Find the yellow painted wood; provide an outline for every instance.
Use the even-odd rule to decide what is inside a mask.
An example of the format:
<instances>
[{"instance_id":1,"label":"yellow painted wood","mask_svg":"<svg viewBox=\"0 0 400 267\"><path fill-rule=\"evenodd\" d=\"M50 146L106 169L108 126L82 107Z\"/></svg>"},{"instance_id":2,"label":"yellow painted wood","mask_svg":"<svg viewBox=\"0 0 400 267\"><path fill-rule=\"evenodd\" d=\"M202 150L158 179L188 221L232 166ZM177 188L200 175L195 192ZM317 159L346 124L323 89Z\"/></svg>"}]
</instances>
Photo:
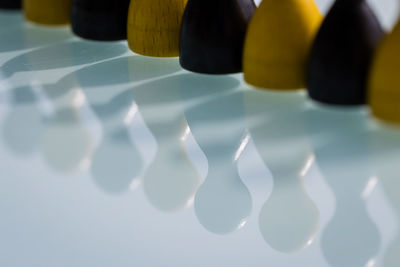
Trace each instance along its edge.
<instances>
[{"instance_id":1,"label":"yellow painted wood","mask_svg":"<svg viewBox=\"0 0 400 267\"><path fill-rule=\"evenodd\" d=\"M23 6L24 12L26 19L32 22L40 24L51 25L65 25L70 23L71 10L72 0L23 0Z\"/></svg>"},{"instance_id":2,"label":"yellow painted wood","mask_svg":"<svg viewBox=\"0 0 400 267\"><path fill-rule=\"evenodd\" d=\"M246 82L257 87L264 88L290 90L304 88L306 85L306 66L309 53L316 33L322 21L322 16L313 0L263 0L254 15L250 23L245 43L243 64L244 76Z\"/></svg>"},{"instance_id":3,"label":"yellow painted wood","mask_svg":"<svg viewBox=\"0 0 400 267\"><path fill-rule=\"evenodd\" d=\"M395 27L393 31L384 38L377 50L371 66L370 77L368 89L368 100L373 114L380 119L388 122L400 124L400 42L400 21Z\"/></svg>"},{"instance_id":4,"label":"yellow painted wood","mask_svg":"<svg viewBox=\"0 0 400 267\"><path fill-rule=\"evenodd\" d=\"M187 0L131 0L128 20L128 42L130 49L136 53L148 56L161 57L175 57L179 56L179 39L182 19Z\"/></svg>"}]
</instances>

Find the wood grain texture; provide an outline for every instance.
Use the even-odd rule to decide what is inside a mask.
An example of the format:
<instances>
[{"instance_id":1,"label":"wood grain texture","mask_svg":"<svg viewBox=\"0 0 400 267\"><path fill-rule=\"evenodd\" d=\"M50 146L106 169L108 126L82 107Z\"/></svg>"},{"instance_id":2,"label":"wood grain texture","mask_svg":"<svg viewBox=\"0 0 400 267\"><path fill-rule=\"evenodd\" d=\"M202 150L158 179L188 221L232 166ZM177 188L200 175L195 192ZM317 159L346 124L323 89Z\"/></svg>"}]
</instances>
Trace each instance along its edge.
<instances>
[{"instance_id":1,"label":"wood grain texture","mask_svg":"<svg viewBox=\"0 0 400 267\"><path fill-rule=\"evenodd\" d=\"M142 55L158 57L175 57L179 56L179 37L182 18L187 0L131 0L128 18L128 43L131 50Z\"/></svg>"},{"instance_id":2,"label":"wood grain texture","mask_svg":"<svg viewBox=\"0 0 400 267\"><path fill-rule=\"evenodd\" d=\"M399 52L400 46L400 22L398 22L393 31L385 37L379 46L375 54L371 67L368 91L368 101L372 110L372 113L377 117L388 122L400 124L400 56Z\"/></svg>"},{"instance_id":3,"label":"wood grain texture","mask_svg":"<svg viewBox=\"0 0 400 267\"><path fill-rule=\"evenodd\" d=\"M182 67L190 71L209 74L224 74L242 72L242 58L244 42L249 20L252 16L256 7L253 0L189 0L183 17L180 41L180 63Z\"/></svg>"},{"instance_id":4,"label":"wood grain texture","mask_svg":"<svg viewBox=\"0 0 400 267\"><path fill-rule=\"evenodd\" d=\"M22 1L20 0L0 0L0 9L20 9L22 6Z\"/></svg>"},{"instance_id":5,"label":"wood grain texture","mask_svg":"<svg viewBox=\"0 0 400 267\"><path fill-rule=\"evenodd\" d=\"M70 23L71 10L72 0L23 0L23 6L24 12L26 19L32 22L40 24L51 25L65 25Z\"/></svg>"},{"instance_id":6,"label":"wood grain texture","mask_svg":"<svg viewBox=\"0 0 400 267\"><path fill-rule=\"evenodd\" d=\"M311 51L308 70L308 91L311 98L322 103L338 105L361 105L366 103L366 87L370 63L374 52L384 33L377 19L368 4L366 0L337 0L329 12L320 29L316 37Z\"/></svg>"},{"instance_id":7,"label":"wood grain texture","mask_svg":"<svg viewBox=\"0 0 400 267\"><path fill-rule=\"evenodd\" d=\"M290 90L304 88L306 84L306 67L309 53L313 40L322 20L322 16L313 0L263 0L254 15L250 23L246 39L244 53L244 77L246 82L257 87L264 88Z\"/></svg>"},{"instance_id":8,"label":"wood grain texture","mask_svg":"<svg viewBox=\"0 0 400 267\"><path fill-rule=\"evenodd\" d=\"M127 39L127 24L128 12L130 0L121 0L117 1L103 0L73 0L71 23L73 32L80 37L93 40L104 41L112 41Z\"/></svg>"}]
</instances>

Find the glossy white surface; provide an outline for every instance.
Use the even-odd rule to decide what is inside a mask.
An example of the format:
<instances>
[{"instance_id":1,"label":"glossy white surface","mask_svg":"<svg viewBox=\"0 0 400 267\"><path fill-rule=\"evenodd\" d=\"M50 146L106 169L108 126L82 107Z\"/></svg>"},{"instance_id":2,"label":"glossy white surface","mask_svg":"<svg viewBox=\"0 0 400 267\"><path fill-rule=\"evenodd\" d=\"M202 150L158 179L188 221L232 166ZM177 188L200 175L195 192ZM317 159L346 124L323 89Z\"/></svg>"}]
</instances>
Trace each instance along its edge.
<instances>
[{"instance_id":1,"label":"glossy white surface","mask_svg":"<svg viewBox=\"0 0 400 267\"><path fill-rule=\"evenodd\" d=\"M24 23L19 13L0 12L0 250L0 266L80 266L84 267L117 266L248 266L345 267L400 266L400 239L399 232L400 200L399 187L400 129L382 125L369 117L367 108L341 109L316 105L309 101L304 92L288 93L255 90L244 84L241 75L208 76L189 73L181 69L177 59L146 58L131 53L124 42L110 43L89 42L74 37L67 28L44 28ZM387 29L392 26L397 13L397 3L389 0L372 2ZM324 13L331 1L317 1Z\"/></svg>"}]
</instances>

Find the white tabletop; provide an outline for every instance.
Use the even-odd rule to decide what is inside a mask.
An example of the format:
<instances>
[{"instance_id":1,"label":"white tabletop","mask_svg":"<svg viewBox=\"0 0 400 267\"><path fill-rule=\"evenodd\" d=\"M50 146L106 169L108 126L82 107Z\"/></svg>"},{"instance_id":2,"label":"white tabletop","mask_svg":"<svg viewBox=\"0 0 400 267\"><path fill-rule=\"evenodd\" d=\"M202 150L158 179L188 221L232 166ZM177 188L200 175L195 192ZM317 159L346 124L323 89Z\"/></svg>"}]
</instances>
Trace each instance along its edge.
<instances>
[{"instance_id":1,"label":"white tabletop","mask_svg":"<svg viewBox=\"0 0 400 267\"><path fill-rule=\"evenodd\" d=\"M73 36L68 28L50 28L35 26L24 22L20 13L0 13L0 266L52 267L169 266L224 266L345 267L400 266L400 237L399 233L400 199L400 129L385 125L371 118L367 107L342 109L316 105L308 100L305 91L286 93L258 90L244 84L242 75L212 76L193 74L181 69L177 59L161 59L138 56L129 51L125 42L104 43L85 41ZM393 26L397 11L396 1L379 1L372 3L387 29ZM331 1L317 1L324 13Z\"/></svg>"}]
</instances>

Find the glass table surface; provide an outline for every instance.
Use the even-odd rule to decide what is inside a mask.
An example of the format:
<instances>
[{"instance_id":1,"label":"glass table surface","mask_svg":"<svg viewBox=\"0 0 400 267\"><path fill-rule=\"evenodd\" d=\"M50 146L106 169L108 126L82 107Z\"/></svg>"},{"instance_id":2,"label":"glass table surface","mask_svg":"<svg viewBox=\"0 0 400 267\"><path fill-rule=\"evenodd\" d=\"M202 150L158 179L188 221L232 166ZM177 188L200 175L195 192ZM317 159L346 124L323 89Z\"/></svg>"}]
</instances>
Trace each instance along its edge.
<instances>
[{"instance_id":1,"label":"glass table surface","mask_svg":"<svg viewBox=\"0 0 400 267\"><path fill-rule=\"evenodd\" d=\"M21 14L1 11L0 19L0 266L58 266L100 267L105 266L232 266L347 267L400 266L400 193L400 129L372 119L368 107L348 108L344 109L318 105L308 99L305 91L285 92L255 89L243 82L242 74L219 76L194 74L181 69L178 59L141 57L129 51L125 42L102 43L78 39L65 27L42 27L25 22ZM396 19L397 1L370 1L385 26L390 29ZM316 1L325 13L332 1Z\"/></svg>"}]
</instances>

